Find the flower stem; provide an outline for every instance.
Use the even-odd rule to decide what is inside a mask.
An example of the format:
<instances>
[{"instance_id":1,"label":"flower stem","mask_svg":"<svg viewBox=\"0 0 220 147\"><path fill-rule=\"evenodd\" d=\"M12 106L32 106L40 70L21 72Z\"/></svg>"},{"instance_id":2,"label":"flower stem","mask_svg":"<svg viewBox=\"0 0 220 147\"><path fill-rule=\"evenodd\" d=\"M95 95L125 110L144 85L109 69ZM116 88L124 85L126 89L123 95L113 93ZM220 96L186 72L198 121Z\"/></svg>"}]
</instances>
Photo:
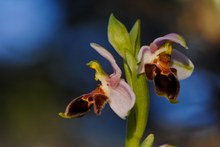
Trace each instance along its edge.
<instances>
[{"instance_id":1,"label":"flower stem","mask_svg":"<svg viewBox=\"0 0 220 147\"><path fill-rule=\"evenodd\" d=\"M148 87L145 76L144 74L139 75L135 72L131 73L126 63L124 63L124 66L126 78L128 82L131 86L133 89L136 96L136 102L134 107L131 111L129 116L128 117L126 137L126 147L138 147L140 146L140 142L145 130L148 118L149 108L149 96Z\"/></svg>"}]
</instances>

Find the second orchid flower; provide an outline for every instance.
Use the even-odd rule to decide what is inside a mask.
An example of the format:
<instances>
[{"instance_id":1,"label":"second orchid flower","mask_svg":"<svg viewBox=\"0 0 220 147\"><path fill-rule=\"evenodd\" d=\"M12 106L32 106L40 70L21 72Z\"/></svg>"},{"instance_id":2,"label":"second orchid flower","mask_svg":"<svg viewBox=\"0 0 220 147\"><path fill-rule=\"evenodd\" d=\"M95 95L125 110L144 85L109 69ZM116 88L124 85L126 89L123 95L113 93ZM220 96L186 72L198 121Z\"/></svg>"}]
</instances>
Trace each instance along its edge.
<instances>
[{"instance_id":1,"label":"second orchid flower","mask_svg":"<svg viewBox=\"0 0 220 147\"><path fill-rule=\"evenodd\" d=\"M87 94L82 95L77 98L74 99L68 104L64 113L59 113L60 116L65 118L69 118L80 117L84 115L89 112L92 106L94 106L94 112L98 115L100 114L102 110L106 103L110 103L109 104L112 109L117 115L123 119L125 119L132 107L134 106L135 102L135 95L130 86L122 79L121 78L121 74L122 74L121 70L116 63L116 62L113 56L104 48L97 44L93 43L89 44L101 55L111 63L114 72L110 75L106 74L99 62L95 61L91 61L87 64L88 66L96 71L95 76L95 80L99 80L101 83L96 89L91 92Z\"/></svg>"},{"instance_id":2,"label":"second orchid flower","mask_svg":"<svg viewBox=\"0 0 220 147\"><path fill-rule=\"evenodd\" d=\"M145 73L148 80L153 80L155 90L158 95L167 97L170 102L172 103L176 103L178 102L177 98L180 90L180 85L179 81L188 77L192 74L194 67L193 63L184 55L180 52L172 48L172 43L177 43L184 47L184 48L188 49L188 48L185 41L180 35L173 33L172 33L161 37L160 37L154 40L150 45L151 46L142 46L139 53L138 58L138 59L140 63L138 67L138 72L141 73Z\"/></svg>"}]
</instances>

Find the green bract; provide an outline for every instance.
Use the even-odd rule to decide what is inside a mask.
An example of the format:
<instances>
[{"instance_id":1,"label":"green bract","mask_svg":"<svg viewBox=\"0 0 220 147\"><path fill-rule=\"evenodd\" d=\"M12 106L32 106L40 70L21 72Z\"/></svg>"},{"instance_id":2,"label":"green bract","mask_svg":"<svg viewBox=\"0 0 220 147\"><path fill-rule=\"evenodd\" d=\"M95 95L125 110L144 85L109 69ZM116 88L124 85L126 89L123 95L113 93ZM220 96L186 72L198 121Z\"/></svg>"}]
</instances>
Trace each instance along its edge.
<instances>
[{"instance_id":1,"label":"green bract","mask_svg":"<svg viewBox=\"0 0 220 147\"><path fill-rule=\"evenodd\" d=\"M135 58L129 50L126 50L125 53L125 58L126 62L128 65L131 73L136 74L137 72L136 73L137 67L136 68L137 62Z\"/></svg>"},{"instance_id":2,"label":"green bract","mask_svg":"<svg viewBox=\"0 0 220 147\"><path fill-rule=\"evenodd\" d=\"M112 13L109 20L108 29L108 37L109 41L114 48L118 53L118 54L124 58L125 58L125 49L129 49L130 50L132 46L131 43L130 39L129 34L126 28L120 21L115 18L113 14Z\"/></svg>"},{"instance_id":3,"label":"green bract","mask_svg":"<svg viewBox=\"0 0 220 147\"><path fill-rule=\"evenodd\" d=\"M121 56L125 59L125 50L129 50L134 56L136 58L138 53L140 49L140 22L139 18L138 21L137 19L129 34L125 26L116 18L115 18L113 14L112 13L109 20L108 29L108 38L110 43L119 54Z\"/></svg>"},{"instance_id":4,"label":"green bract","mask_svg":"<svg viewBox=\"0 0 220 147\"><path fill-rule=\"evenodd\" d=\"M135 23L130 32L130 37L133 49L133 52L135 56L136 58L138 54L140 49L141 42L140 37L141 39L140 34L140 20L138 19Z\"/></svg>"}]
</instances>

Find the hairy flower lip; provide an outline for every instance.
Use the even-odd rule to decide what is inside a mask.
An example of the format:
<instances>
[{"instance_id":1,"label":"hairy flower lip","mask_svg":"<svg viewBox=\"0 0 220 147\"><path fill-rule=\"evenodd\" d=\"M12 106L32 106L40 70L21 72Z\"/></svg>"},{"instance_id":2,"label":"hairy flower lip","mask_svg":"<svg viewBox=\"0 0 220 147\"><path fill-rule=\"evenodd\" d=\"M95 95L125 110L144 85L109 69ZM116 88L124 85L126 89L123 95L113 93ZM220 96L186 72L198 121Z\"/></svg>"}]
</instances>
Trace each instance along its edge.
<instances>
[{"instance_id":1,"label":"hairy flower lip","mask_svg":"<svg viewBox=\"0 0 220 147\"><path fill-rule=\"evenodd\" d=\"M94 112L98 115L100 115L103 108L108 101L109 100L108 97L106 97L104 92L101 87L102 86L98 86L96 89L91 92L87 94L84 94L74 99L68 104L64 113L59 113L60 116L64 118L76 118L81 117L88 113L93 105L94 107Z\"/></svg>"}]
</instances>

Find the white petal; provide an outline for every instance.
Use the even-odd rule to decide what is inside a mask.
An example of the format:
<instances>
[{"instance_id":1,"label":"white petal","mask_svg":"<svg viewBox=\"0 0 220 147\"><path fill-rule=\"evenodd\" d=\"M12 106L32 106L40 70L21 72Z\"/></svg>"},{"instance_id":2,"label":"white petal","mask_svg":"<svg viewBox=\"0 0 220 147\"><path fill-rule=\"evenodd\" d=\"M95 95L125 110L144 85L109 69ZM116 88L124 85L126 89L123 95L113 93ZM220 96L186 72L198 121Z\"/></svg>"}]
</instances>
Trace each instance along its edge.
<instances>
[{"instance_id":1,"label":"white petal","mask_svg":"<svg viewBox=\"0 0 220 147\"><path fill-rule=\"evenodd\" d=\"M109 52L104 48L98 44L94 43L90 43L91 47L95 49L99 54L108 60L111 64L113 68L115 73L118 77L119 74L120 76L121 74L122 73L120 68L118 66L114 58L110 52Z\"/></svg>"},{"instance_id":2,"label":"white petal","mask_svg":"<svg viewBox=\"0 0 220 147\"><path fill-rule=\"evenodd\" d=\"M128 114L129 111L131 110L135 103L135 95L130 86L123 80L122 79L116 88L111 88L110 91L109 100L109 104L112 109L117 115L123 119L125 119Z\"/></svg>"},{"instance_id":3,"label":"white petal","mask_svg":"<svg viewBox=\"0 0 220 147\"><path fill-rule=\"evenodd\" d=\"M174 49L173 49L171 57L171 67L175 68L177 71L177 76L179 80L182 80L190 76L192 73L194 69L194 65L193 64L190 60L190 59L180 52Z\"/></svg>"}]
</instances>

